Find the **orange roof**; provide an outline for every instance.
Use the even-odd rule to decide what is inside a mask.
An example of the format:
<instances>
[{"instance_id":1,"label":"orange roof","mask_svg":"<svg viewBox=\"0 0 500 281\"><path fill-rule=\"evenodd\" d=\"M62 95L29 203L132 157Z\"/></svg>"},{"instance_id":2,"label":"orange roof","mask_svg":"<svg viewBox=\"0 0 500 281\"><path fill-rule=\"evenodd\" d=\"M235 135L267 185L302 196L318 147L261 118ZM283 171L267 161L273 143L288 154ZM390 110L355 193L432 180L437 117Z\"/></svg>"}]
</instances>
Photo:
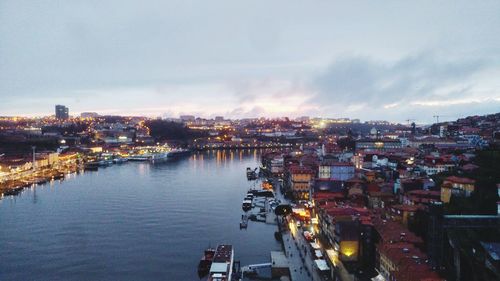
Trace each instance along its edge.
<instances>
[{"instance_id":1,"label":"orange roof","mask_svg":"<svg viewBox=\"0 0 500 281\"><path fill-rule=\"evenodd\" d=\"M445 178L445 181L448 181L453 183L468 184L474 184L475 182L475 180L463 177L452 176Z\"/></svg>"},{"instance_id":2,"label":"orange roof","mask_svg":"<svg viewBox=\"0 0 500 281\"><path fill-rule=\"evenodd\" d=\"M340 198L344 198L344 194L342 193L336 192L322 191L318 191L313 194L313 198L316 200L324 200Z\"/></svg>"},{"instance_id":3,"label":"orange roof","mask_svg":"<svg viewBox=\"0 0 500 281\"><path fill-rule=\"evenodd\" d=\"M393 205L392 208L403 211L414 212L422 208L418 205Z\"/></svg>"},{"instance_id":4,"label":"orange roof","mask_svg":"<svg viewBox=\"0 0 500 281\"><path fill-rule=\"evenodd\" d=\"M299 166L293 165L295 166L291 166L289 170L291 174L314 174L314 172L311 168L303 166Z\"/></svg>"},{"instance_id":5,"label":"orange roof","mask_svg":"<svg viewBox=\"0 0 500 281\"><path fill-rule=\"evenodd\" d=\"M427 196L440 196L440 191L424 190L413 190L408 192L409 195L422 196L426 195Z\"/></svg>"}]
</instances>

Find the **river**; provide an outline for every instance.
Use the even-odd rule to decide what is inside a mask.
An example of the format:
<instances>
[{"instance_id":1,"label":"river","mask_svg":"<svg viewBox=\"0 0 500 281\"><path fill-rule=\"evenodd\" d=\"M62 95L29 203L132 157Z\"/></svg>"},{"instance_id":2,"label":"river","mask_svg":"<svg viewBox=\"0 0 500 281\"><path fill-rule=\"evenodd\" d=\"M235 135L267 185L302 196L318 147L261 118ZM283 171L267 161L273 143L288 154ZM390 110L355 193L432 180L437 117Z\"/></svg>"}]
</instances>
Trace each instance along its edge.
<instances>
[{"instance_id":1,"label":"river","mask_svg":"<svg viewBox=\"0 0 500 281\"><path fill-rule=\"evenodd\" d=\"M256 183L246 180L246 167L255 167L259 165L261 150L202 151L187 157L156 164L132 162L100 169L96 172L69 175L64 181L47 184L26 190L17 196L3 198L0 202L0 280L198 280L197 265L204 249L209 245L215 246L219 243L234 244L235 258L243 264L269 262L270 251L280 249L280 244L274 240L275 226L261 223L251 223L247 230L239 230L239 222L242 214L241 203L246 191Z\"/></svg>"}]
</instances>

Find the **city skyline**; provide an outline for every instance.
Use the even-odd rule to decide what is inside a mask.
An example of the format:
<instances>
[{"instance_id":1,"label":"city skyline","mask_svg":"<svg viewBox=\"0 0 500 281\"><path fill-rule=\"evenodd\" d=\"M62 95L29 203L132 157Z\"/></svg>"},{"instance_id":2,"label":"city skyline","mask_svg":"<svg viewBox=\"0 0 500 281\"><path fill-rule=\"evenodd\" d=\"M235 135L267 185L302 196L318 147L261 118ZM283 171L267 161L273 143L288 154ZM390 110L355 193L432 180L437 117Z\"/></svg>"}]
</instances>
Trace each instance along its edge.
<instances>
[{"instance_id":1,"label":"city skyline","mask_svg":"<svg viewBox=\"0 0 500 281\"><path fill-rule=\"evenodd\" d=\"M220 115L230 118L298 116L347 117L365 120L387 120L397 122L414 119L419 123L432 123L435 115L447 116L450 121L465 116L495 113L500 107L500 84L496 78L500 70L500 41L496 35L500 32L499 3L457 1L410 3L385 2L376 4L367 2L347 5L339 2L318 3L255 2L250 6L229 1L212 1L208 3L150 1L140 6L127 2L24 3L17 1L4 1L0 6L0 98L0 115L32 116L51 115L53 104L65 104L75 113L90 111L106 114L175 117L186 113L209 118Z\"/></svg>"},{"instance_id":2,"label":"city skyline","mask_svg":"<svg viewBox=\"0 0 500 281\"><path fill-rule=\"evenodd\" d=\"M362 119L345 116L341 117L323 116L294 115L290 116L270 116L260 115L262 116L233 118L221 115L214 114L208 115L198 115L187 113L181 113L177 116L171 115L156 115L140 114L136 115L132 114L108 114L92 111L72 112L69 107L62 105L55 105L55 112L49 113L45 115L8 115L0 116L0 118L12 119L15 118L38 119L51 118L63 120L71 118L95 118L115 116L124 117L135 117L151 119L155 119L159 118L164 120L177 121L185 121L186 118L195 120L195 119L220 121L229 120L237 120L258 119L273 120L286 119L298 121L313 120L317 121L320 120L327 120L351 123L389 123L394 124L409 125L412 123L419 125L430 125L442 122L453 122L459 119L469 118L472 116L485 116L497 114L499 112L487 113L482 115L476 114L468 116L460 116L456 118L446 115L432 115L433 120L426 123L417 122L417 119L408 119L399 121L379 119ZM59 110L65 110L65 113L60 113ZM63 116L58 116L58 114L66 114ZM62 109L58 109L58 107L62 107Z\"/></svg>"}]
</instances>

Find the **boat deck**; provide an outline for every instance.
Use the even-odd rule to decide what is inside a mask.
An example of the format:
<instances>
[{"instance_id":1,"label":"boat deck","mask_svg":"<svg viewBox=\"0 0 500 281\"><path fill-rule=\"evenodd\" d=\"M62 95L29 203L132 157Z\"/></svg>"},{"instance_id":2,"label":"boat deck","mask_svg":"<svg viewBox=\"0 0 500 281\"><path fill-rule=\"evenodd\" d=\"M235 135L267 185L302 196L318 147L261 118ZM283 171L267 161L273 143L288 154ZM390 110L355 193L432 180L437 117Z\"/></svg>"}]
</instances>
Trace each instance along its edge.
<instances>
[{"instance_id":1,"label":"boat deck","mask_svg":"<svg viewBox=\"0 0 500 281\"><path fill-rule=\"evenodd\" d=\"M213 259L213 262L229 262L231 261L232 251L232 245L219 245L217 248L215 255Z\"/></svg>"}]
</instances>

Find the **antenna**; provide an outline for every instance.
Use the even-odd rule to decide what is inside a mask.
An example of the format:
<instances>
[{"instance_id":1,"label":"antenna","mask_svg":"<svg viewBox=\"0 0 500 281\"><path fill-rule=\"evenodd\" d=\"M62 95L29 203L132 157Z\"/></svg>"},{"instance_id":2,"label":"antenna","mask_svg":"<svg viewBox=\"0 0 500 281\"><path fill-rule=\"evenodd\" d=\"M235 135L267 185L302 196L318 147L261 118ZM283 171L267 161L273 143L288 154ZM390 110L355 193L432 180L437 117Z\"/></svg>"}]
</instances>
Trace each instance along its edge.
<instances>
[{"instance_id":1,"label":"antenna","mask_svg":"<svg viewBox=\"0 0 500 281\"><path fill-rule=\"evenodd\" d=\"M410 122L415 121L415 119L409 119L411 118L405 120L406 122L407 120L408 126L410 126Z\"/></svg>"}]
</instances>

